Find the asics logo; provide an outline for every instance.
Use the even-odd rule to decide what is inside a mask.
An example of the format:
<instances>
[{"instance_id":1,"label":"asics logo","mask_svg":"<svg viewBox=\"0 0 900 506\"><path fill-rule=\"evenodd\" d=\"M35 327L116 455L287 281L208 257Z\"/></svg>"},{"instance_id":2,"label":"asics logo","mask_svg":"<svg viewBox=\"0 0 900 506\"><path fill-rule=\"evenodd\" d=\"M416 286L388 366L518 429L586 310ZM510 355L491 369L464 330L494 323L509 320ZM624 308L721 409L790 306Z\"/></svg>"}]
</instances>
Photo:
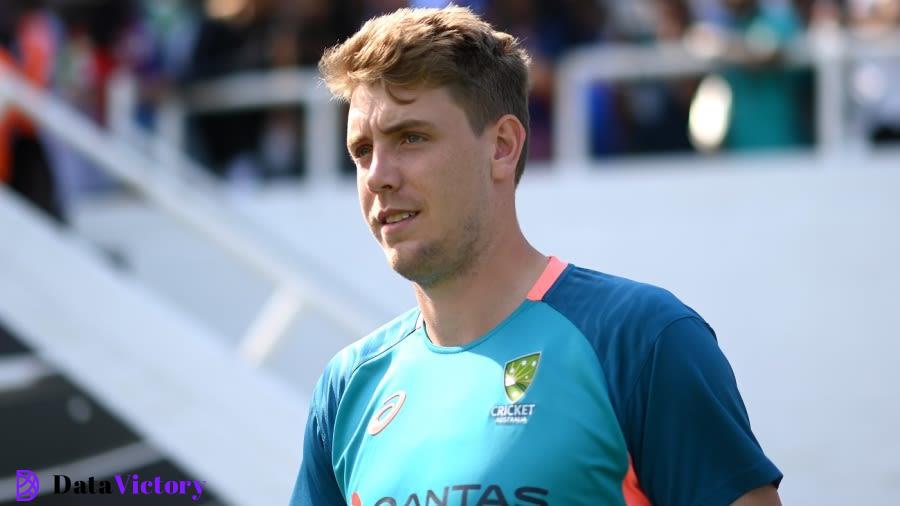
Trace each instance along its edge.
<instances>
[{"instance_id":1,"label":"asics logo","mask_svg":"<svg viewBox=\"0 0 900 506\"><path fill-rule=\"evenodd\" d=\"M387 427L398 413L406 399L406 392L401 390L393 394L385 400L381 407L373 416L368 426L368 433L373 436L377 435Z\"/></svg>"}]
</instances>

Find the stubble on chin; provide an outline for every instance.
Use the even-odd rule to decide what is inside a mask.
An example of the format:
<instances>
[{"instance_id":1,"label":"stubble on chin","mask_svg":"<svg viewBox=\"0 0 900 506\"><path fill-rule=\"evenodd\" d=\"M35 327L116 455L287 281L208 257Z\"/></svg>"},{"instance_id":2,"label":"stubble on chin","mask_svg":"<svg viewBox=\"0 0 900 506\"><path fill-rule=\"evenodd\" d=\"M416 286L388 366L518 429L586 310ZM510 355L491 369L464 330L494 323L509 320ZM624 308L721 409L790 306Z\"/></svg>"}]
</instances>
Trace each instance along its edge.
<instances>
[{"instance_id":1,"label":"stubble on chin","mask_svg":"<svg viewBox=\"0 0 900 506\"><path fill-rule=\"evenodd\" d=\"M399 251L395 250L387 253L389 263L396 272L406 279L425 289L447 281L463 276L471 270L483 248L480 231L477 221L473 219L464 225L461 240L455 245L446 240L434 241L417 247L415 251L407 252L401 256Z\"/></svg>"},{"instance_id":2,"label":"stubble on chin","mask_svg":"<svg viewBox=\"0 0 900 506\"><path fill-rule=\"evenodd\" d=\"M440 254L441 248L439 244L430 243L416 247L414 251L405 251L401 252L395 249L387 253L389 263L394 271L409 281L424 286L433 283L440 265Z\"/></svg>"}]
</instances>

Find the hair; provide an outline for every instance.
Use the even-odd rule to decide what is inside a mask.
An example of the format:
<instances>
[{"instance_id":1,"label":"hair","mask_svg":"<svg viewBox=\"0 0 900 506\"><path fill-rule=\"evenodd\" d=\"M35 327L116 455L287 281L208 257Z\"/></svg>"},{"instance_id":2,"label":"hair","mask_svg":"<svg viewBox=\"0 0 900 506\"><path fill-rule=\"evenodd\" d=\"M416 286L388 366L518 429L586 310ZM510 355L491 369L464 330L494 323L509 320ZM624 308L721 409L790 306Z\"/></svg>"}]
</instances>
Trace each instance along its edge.
<instances>
[{"instance_id":1,"label":"hair","mask_svg":"<svg viewBox=\"0 0 900 506\"><path fill-rule=\"evenodd\" d=\"M326 85L335 97L348 101L358 85L384 84L390 95L390 87L447 87L451 96L464 111L474 132L479 136L488 124L507 114L515 115L525 128L526 139L516 167L515 183L521 178L527 156L529 124L528 99L528 69L530 57L513 36L496 30L467 8L450 5L444 9L424 8L402 8L392 13L370 19L352 36L344 42L326 50L319 63L319 69Z\"/></svg>"}]
</instances>

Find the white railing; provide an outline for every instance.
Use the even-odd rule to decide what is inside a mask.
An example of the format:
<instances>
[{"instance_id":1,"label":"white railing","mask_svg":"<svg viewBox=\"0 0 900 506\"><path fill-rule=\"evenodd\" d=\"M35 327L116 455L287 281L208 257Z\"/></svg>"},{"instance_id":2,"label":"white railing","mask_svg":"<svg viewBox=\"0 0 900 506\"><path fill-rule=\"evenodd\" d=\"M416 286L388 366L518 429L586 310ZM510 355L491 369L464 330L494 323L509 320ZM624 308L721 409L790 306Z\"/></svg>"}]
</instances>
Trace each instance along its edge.
<instances>
[{"instance_id":1,"label":"white railing","mask_svg":"<svg viewBox=\"0 0 900 506\"><path fill-rule=\"evenodd\" d=\"M297 105L307 108L306 125L307 166L315 180L334 179L338 171L343 142L337 125L340 120L339 103L331 101L312 68L243 74L196 84L161 105L161 125L156 134L165 140L159 144L182 145L185 118L190 114L226 111L241 108ZM554 166L560 170L583 170L591 165L588 140L589 124L586 88L596 81L616 82L700 76L722 69L720 64L689 51L683 43L664 43L653 45L604 45L584 47L570 52L557 64L554 128ZM815 71L816 101L815 108L817 148L822 157L833 161L865 144L860 132L848 131L848 86L847 69L849 64L865 60L900 59L900 33L892 36L866 37L846 31L833 31L813 33L801 38L787 50L784 64L788 67L810 67ZM133 105L126 100L120 100L109 107L115 116L127 118Z\"/></svg>"},{"instance_id":2,"label":"white railing","mask_svg":"<svg viewBox=\"0 0 900 506\"><path fill-rule=\"evenodd\" d=\"M158 126L152 148L158 159L165 162L169 170L184 175L195 171L196 165L180 154L183 150L186 120L189 115L278 106L305 105L304 130L307 134L304 139L305 167L310 181L319 182L337 179L342 154L341 143L339 139L341 112L337 102L333 100L314 69L292 69L244 73L193 85L162 102L158 112ZM108 100L111 119L117 130L129 133L129 137L142 142L143 133L133 123L132 118L137 96L137 83L132 76L121 74L112 81Z\"/></svg>"},{"instance_id":3,"label":"white railing","mask_svg":"<svg viewBox=\"0 0 900 506\"><path fill-rule=\"evenodd\" d=\"M136 190L150 202L180 222L191 227L273 283L275 289L239 343L239 353L253 364L262 363L285 333L292 321L304 310L315 311L352 337L361 337L374 327L375 322L366 320L356 308L343 304L292 268L288 259L277 255L235 225L246 221L225 207L207 199L170 173L158 169L158 162L149 159L109 132L104 131L63 103L34 88L17 76L0 69L0 111L6 106L21 111L35 121L41 129L61 139L109 174Z\"/></svg>"}]
</instances>

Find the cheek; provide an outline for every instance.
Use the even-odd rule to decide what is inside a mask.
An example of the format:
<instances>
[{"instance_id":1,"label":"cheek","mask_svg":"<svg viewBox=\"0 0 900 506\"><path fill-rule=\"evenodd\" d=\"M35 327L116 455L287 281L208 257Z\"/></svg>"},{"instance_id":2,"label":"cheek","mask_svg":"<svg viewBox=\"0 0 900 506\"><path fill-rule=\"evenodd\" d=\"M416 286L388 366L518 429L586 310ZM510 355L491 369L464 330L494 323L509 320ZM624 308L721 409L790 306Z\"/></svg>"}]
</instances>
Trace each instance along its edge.
<instances>
[{"instance_id":1,"label":"cheek","mask_svg":"<svg viewBox=\"0 0 900 506\"><path fill-rule=\"evenodd\" d=\"M433 204L440 209L439 215L445 227L454 228L462 228L472 215L479 213L484 199L484 188L486 183L481 171L470 165L463 165L468 162L475 161L460 157L453 161L445 168L444 172L431 188Z\"/></svg>"},{"instance_id":2,"label":"cheek","mask_svg":"<svg viewBox=\"0 0 900 506\"><path fill-rule=\"evenodd\" d=\"M358 199L363 216L368 224L368 216L373 203L373 197L366 187L362 179L358 178L357 181Z\"/></svg>"},{"instance_id":3,"label":"cheek","mask_svg":"<svg viewBox=\"0 0 900 506\"><path fill-rule=\"evenodd\" d=\"M483 159L475 153L463 150L445 161L441 177L441 185L437 190L452 193L458 200L470 202L474 199L478 199L483 192L485 186L489 184L489 173L485 169Z\"/></svg>"}]
</instances>

